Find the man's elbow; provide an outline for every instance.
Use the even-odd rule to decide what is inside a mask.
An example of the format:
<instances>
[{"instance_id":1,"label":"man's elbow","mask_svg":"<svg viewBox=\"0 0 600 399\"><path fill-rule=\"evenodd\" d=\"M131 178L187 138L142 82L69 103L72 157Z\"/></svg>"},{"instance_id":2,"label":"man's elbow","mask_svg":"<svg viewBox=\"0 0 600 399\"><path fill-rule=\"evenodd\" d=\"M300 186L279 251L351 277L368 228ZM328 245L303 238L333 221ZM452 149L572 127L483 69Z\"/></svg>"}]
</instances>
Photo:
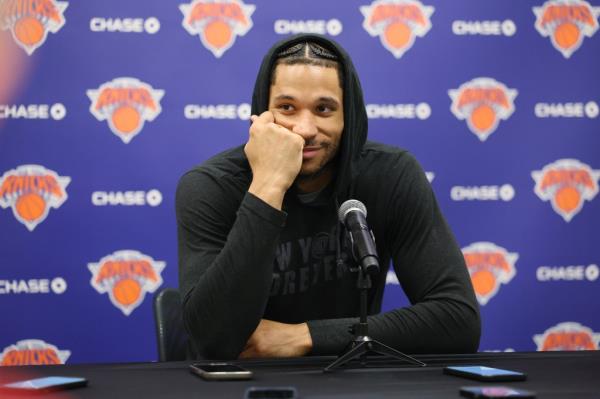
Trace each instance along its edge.
<instances>
[{"instance_id":1,"label":"man's elbow","mask_svg":"<svg viewBox=\"0 0 600 399\"><path fill-rule=\"evenodd\" d=\"M203 359L218 360L230 360L237 359L243 348L243 343L239 343L239 338L232 334L230 329L218 327L215 321L209 322L203 322L195 315L191 315L185 311L183 316L185 328L191 340L196 356Z\"/></svg>"},{"instance_id":2,"label":"man's elbow","mask_svg":"<svg viewBox=\"0 0 600 399\"><path fill-rule=\"evenodd\" d=\"M457 343L456 353L473 353L477 352L479 347L481 334L481 320L479 310L477 307L469 311L464 317L462 328L457 331L456 343Z\"/></svg>"}]
</instances>

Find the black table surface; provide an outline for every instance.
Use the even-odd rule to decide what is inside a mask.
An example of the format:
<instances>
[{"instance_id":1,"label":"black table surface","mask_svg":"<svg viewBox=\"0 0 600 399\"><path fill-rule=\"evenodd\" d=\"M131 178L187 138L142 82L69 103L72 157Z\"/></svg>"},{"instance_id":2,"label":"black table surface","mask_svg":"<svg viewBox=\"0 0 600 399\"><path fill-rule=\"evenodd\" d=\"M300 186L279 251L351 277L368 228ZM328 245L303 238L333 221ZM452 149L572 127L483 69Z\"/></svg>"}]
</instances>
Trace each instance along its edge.
<instances>
[{"instance_id":1,"label":"black table surface","mask_svg":"<svg viewBox=\"0 0 600 399\"><path fill-rule=\"evenodd\" d=\"M300 398L350 398L460 398L459 389L464 386L499 385L535 391L538 398L600 398L600 351L581 351L583 352L483 353L468 355L429 355L415 356L420 360L427 363L427 367L418 367L382 357L369 358L367 368L355 363L334 373L323 373L322 369L336 358L332 357L310 357L291 359L248 360L235 362L254 372L254 379L246 381L206 381L189 372L189 362L98 364L48 366L17 366L0 368L0 384L27 378L50 376L79 376L89 379L89 386L60 392L44 394L43 398L106 398L110 399L185 398L243 398L245 390L252 386L293 386L297 388ZM443 374L442 370L445 365L482 365L525 372L528 380L520 382L484 383L459 377ZM1 393L0 398L11 398L11 394Z\"/></svg>"}]
</instances>

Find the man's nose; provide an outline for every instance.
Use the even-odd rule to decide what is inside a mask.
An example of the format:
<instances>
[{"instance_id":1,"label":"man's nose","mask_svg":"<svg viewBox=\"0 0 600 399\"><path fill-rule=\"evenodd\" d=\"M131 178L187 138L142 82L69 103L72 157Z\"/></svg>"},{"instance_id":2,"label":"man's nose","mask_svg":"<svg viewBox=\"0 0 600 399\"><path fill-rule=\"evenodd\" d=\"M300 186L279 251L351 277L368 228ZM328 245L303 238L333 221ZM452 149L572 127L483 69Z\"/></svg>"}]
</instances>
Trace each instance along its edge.
<instances>
[{"instance_id":1,"label":"man's nose","mask_svg":"<svg viewBox=\"0 0 600 399\"><path fill-rule=\"evenodd\" d=\"M315 122L313 116L309 113L306 113L299 115L299 116L291 131L303 137L307 141L309 141L317 135L318 130Z\"/></svg>"}]
</instances>

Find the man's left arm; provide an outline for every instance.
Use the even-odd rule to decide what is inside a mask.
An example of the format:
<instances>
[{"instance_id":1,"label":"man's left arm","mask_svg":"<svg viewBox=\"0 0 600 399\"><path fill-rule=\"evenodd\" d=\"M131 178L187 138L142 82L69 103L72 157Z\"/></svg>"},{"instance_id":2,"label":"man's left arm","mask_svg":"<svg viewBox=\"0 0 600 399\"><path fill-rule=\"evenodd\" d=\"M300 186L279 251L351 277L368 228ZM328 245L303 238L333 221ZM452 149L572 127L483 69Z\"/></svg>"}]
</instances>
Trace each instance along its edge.
<instances>
[{"instance_id":1,"label":"man's left arm","mask_svg":"<svg viewBox=\"0 0 600 399\"><path fill-rule=\"evenodd\" d=\"M400 159L402 173L390 196L390 205L384 208L393 210L387 224L385 245L391 252L398 279L411 303L410 307L394 309L368 318L370 336L398 350L409 353L462 353L475 352L478 348L481 330L479 309L462 253L440 210L430 185L416 160L406 152ZM353 337L348 331L348 327L356 322L356 318L342 318L338 319L313 320L297 325L261 323L251 338L245 352L251 356L299 356L308 353L318 355L339 353ZM305 345L305 326L309 330L310 350ZM266 336L270 337L270 345L260 345ZM266 347L264 352L254 351L259 346ZM287 342L289 345L272 345L275 342ZM296 339L290 339L288 334L297 334Z\"/></svg>"},{"instance_id":2,"label":"man's left arm","mask_svg":"<svg viewBox=\"0 0 600 399\"><path fill-rule=\"evenodd\" d=\"M431 187L422 169L413 156L405 152L400 155L393 169L399 171L395 177L391 171L387 174L388 186L380 194L386 198L380 206L386 213L382 247L388 250L391 254L398 280L412 305L405 308L399 308L380 314L369 316L369 332L371 337L398 350L409 353L468 353L477 351L481 332L479 308L462 253L440 210ZM352 337L346 330L354 318L308 321L313 342L312 354L331 354L341 350Z\"/></svg>"}]
</instances>

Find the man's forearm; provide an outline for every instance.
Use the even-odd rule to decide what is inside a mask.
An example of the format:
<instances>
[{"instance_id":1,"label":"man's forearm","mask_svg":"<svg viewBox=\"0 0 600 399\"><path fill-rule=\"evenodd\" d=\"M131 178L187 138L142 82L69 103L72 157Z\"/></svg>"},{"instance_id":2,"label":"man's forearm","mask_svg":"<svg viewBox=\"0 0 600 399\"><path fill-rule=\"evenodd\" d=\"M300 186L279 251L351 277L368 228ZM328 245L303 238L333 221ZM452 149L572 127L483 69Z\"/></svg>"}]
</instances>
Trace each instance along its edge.
<instances>
[{"instance_id":1,"label":"man's forearm","mask_svg":"<svg viewBox=\"0 0 600 399\"><path fill-rule=\"evenodd\" d=\"M270 289L272 277L272 269L278 237L286 216L272 209L258 198L245 196L234 224L223 247L213 249L220 252L211 261L207 258L194 260L197 262L210 262L198 279L190 295L184 299L184 320L197 348L203 356L214 358L234 358L238 356L263 315Z\"/></svg>"}]
</instances>

